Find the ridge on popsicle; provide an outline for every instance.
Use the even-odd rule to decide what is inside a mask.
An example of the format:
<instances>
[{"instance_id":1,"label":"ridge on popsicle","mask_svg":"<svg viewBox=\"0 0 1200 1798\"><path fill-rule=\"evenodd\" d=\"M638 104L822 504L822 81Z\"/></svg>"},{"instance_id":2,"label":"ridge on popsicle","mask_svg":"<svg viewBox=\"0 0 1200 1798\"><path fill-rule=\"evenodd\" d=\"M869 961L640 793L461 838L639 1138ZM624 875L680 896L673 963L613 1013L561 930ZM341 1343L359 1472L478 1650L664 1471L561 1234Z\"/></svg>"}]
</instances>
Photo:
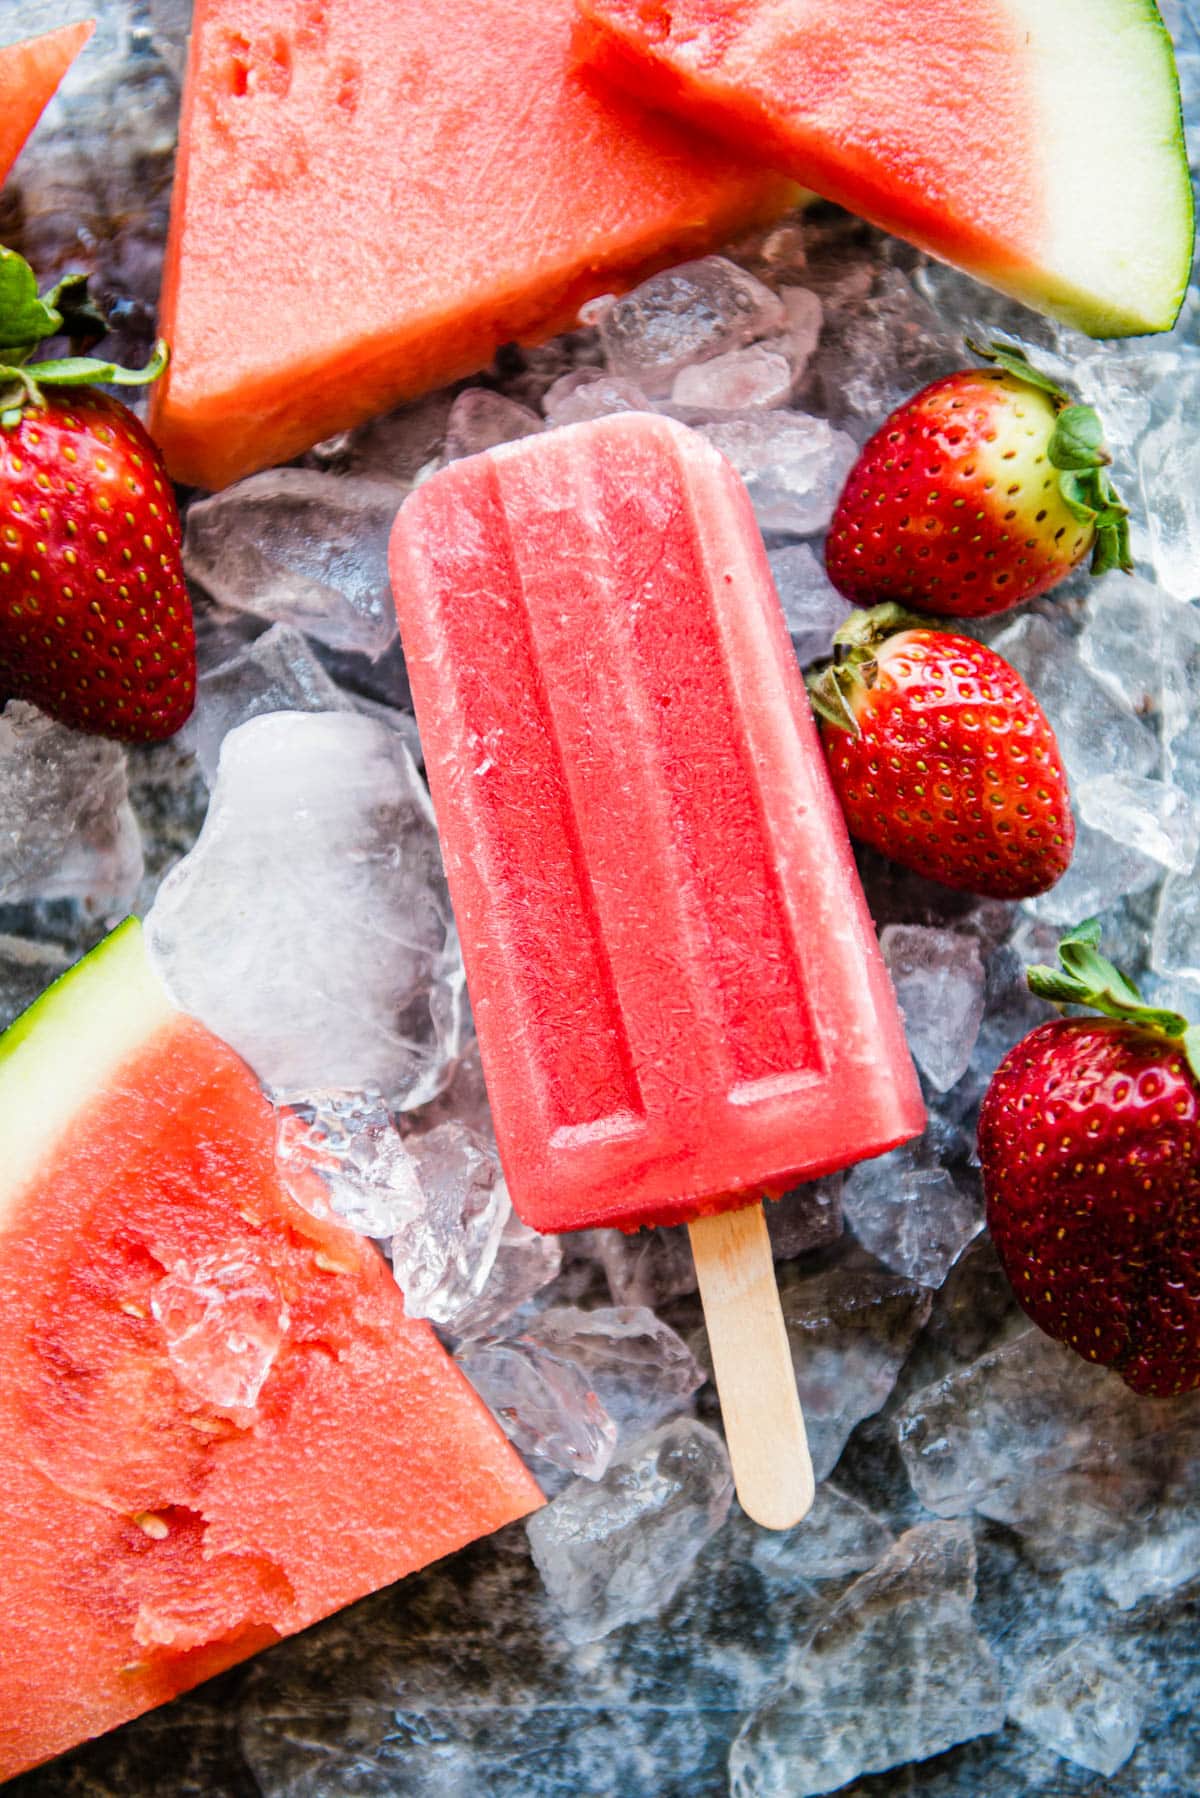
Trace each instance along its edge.
<instances>
[{"instance_id":1,"label":"ridge on popsicle","mask_svg":"<svg viewBox=\"0 0 1200 1798\"><path fill-rule=\"evenodd\" d=\"M393 587L502 1161L517 1212L540 1231L690 1223L739 1493L751 1515L786 1526L808 1509L799 1472L789 1502L760 1504L748 1462L794 1470L799 1415L759 1198L899 1144L924 1127L919 1088L746 490L728 463L699 436L666 419L633 412L519 441L452 465L412 493L398 516L390 549Z\"/></svg>"}]
</instances>

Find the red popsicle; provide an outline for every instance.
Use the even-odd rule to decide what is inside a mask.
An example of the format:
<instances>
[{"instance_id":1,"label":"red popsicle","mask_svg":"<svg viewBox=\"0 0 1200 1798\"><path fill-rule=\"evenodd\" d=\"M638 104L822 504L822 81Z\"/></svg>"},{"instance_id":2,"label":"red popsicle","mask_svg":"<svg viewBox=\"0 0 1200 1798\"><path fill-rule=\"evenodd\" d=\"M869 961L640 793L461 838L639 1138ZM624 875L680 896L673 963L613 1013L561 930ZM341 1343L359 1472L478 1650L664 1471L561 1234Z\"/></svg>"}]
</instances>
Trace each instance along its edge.
<instances>
[{"instance_id":1,"label":"red popsicle","mask_svg":"<svg viewBox=\"0 0 1200 1798\"><path fill-rule=\"evenodd\" d=\"M704 1221L904 1141L924 1126L918 1086L749 501L735 473L703 439L662 418L635 413L556 431L454 465L418 489L403 506L392 541L392 579L503 1163L516 1208L543 1231ZM697 1231L707 1260L726 1258L737 1236L740 1282L751 1276L745 1255L770 1251L744 1218Z\"/></svg>"}]
</instances>

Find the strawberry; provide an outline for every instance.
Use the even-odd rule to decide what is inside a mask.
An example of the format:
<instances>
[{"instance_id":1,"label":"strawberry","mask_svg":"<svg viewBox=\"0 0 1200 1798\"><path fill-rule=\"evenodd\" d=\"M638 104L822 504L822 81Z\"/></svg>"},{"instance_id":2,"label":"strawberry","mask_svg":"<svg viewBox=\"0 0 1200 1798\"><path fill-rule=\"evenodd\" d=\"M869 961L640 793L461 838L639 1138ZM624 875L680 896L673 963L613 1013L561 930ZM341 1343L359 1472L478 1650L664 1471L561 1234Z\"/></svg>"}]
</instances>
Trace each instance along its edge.
<instances>
[{"instance_id":1,"label":"strawberry","mask_svg":"<svg viewBox=\"0 0 1200 1798\"><path fill-rule=\"evenodd\" d=\"M1038 1326L1088 1359L1115 1368L1136 1392L1166 1396L1200 1388L1200 1030L1180 1014L1146 1007L1136 987L1098 953L1100 929L1093 919L1064 938L1059 947L1060 968L1031 967L1027 981L1034 992L1053 1001L1092 1007L1105 1018L1058 1018L1040 1026L1010 1050L992 1080L981 1111L979 1141L990 1231L1017 1298Z\"/></svg>"},{"instance_id":2,"label":"strawberry","mask_svg":"<svg viewBox=\"0 0 1200 1798\"><path fill-rule=\"evenodd\" d=\"M991 649L957 633L931 628L892 604L850 618L835 636L836 661L811 675L809 684L828 764L852 836L940 883L999 899L1030 897L1054 885L1069 865L1075 837L1066 777L1054 732L1038 703L1013 668Z\"/></svg>"},{"instance_id":3,"label":"strawberry","mask_svg":"<svg viewBox=\"0 0 1200 1798\"><path fill-rule=\"evenodd\" d=\"M862 450L841 494L825 547L829 577L845 598L869 606L886 599L942 615L979 616L1000 612L1053 588L1090 553L1094 575L1117 566L1131 569L1127 516L1105 471L1108 461L1099 418L1031 365L1021 352L995 344L984 350L968 346L997 366L959 371L925 388L892 414Z\"/></svg>"},{"instance_id":4,"label":"strawberry","mask_svg":"<svg viewBox=\"0 0 1200 1798\"><path fill-rule=\"evenodd\" d=\"M74 728L132 741L166 738L184 724L195 699L195 661L192 617L181 565L181 532L173 492L156 447L134 415L114 398L91 389L91 381L132 386L153 379L166 364L162 345L146 369L134 372L78 355L30 364L27 357L43 337L104 327L87 306L77 277L40 298L28 265L8 250L0 252L0 479L0 702L19 696Z\"/></svg>"}]
</instances>

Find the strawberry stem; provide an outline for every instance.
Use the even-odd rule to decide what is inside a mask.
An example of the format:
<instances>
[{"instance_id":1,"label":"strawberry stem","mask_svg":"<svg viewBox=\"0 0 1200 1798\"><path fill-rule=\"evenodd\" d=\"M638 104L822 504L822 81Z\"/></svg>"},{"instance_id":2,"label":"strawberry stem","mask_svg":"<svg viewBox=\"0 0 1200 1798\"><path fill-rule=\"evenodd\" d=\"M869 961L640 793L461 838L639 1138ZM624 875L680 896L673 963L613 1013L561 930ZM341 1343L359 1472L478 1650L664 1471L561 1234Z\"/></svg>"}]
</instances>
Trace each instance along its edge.
<instances>
[{"instance_id":1,"label":"strawberry stem","mask_svg":"<svg viewBox=\"0 0 1200 1798\"><path fill-rule=\"evenodd\" d=\"M1133 569L1127 511L1105 470L1112 462L1104 443L1102 423L1093 407L1077 402L1062 386L1032 364L1022 349L993 341L985 346L967 337L966 346L975 355L1002 368L1008 375L1050 396L1058 416L1047 450L1048 461L1059 471L1059 488L1072 515L1095 532L1090 571L1095 578L1117 567L1128 574Z\"/></svg>"},{"instance_id":2,"label":"strawberry stem","mask_svg":"<svg viewBox=\"0 0 1200 1798\"><path fill-rule=\"evenodd\" d=\"M0 428L14 428L27 408L45 405L42 387L92 385L141 386L156 380L167 366L168 352L165 342L159 340L148 363L141 370L131 370L113 362L75 354L30 365L27 360L42 340L62 335L70 337L73 346L94 342L105 334L108 322L87 295L87 277L78 273L64 277L44 295L38 295L34 274L28 263L14 251L0 245Z\"/></svg>"},{"instance_id":3,"label":"strawberry stem","mask_svg":"<svg viewBox=\"0 0 1200 1798\"><path fill-rule=\"evenodd\" d=\"M1120 1022L1129 1023L1179 1043L1194 1074L1200 1080L1200 1026L1194 1025L1184 1014L1146 1005L1137 986L1099 951L1101 932L1097 919L1088 919L1062 937L1058 947L1059 968L1040 964L1027 969L1027 983L1032 993L1054 1003L1085 1007Z\"/></svg>"}]
</instances>

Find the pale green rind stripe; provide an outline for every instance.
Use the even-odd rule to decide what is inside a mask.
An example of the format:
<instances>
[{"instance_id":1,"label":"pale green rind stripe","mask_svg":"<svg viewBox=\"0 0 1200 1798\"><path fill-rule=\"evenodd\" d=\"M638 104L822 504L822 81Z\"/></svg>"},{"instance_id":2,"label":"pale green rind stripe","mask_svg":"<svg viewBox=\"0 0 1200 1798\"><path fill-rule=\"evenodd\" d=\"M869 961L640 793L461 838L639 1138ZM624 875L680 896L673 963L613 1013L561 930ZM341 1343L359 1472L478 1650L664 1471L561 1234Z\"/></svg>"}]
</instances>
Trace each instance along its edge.
<instances>
[{"instance_id":1,"label":"pale green rind stripe","mask_svg":"<svg viewBox=\"0 0 1200 1798\"><path fill-rule=\"evenodd\" d=\"M120 1066L176 1014L147 960L137 919L128 919L79 963L65 973L0 1038L0 1230L12 1201L54 1149L56 1141L80 1108L106 1084Z\"/></svg>"}]
</instances>

